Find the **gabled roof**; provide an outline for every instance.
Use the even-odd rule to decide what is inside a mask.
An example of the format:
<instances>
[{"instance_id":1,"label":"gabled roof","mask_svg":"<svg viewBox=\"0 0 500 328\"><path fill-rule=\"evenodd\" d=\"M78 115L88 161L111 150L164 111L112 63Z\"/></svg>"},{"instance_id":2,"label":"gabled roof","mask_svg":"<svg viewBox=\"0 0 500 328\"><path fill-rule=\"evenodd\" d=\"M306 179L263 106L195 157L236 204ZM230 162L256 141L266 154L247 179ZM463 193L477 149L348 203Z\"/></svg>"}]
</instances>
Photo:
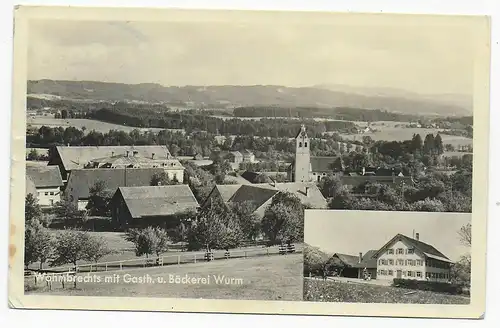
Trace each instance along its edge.
<instances>
[{"instance_id":1,"label":"gabled roof","mask_svg":"<svg viewBox=\"0 0 500 328\"><path fill-rule=\"evenodd\" d=\"M36 187L32 180L30 179L28 175L26 175L26 183L25 196L29 195L27 194L32 194L36 199L37 197L37 192Z\"/></svg>"},{"instance_id":2,"label":"gabled roof","mask_svg":"<svg viewBox=\"0 0 500 328\"><path fill-rule=\"evenodd\" d=\"M337 256L335 257L339 258L346 266L351 267L357 267L357 266L359 263L359 257L357 256L350 255L346 254L336 253L331 257Z\"/></svg>"},{"instance_id":3,"label":"gabled roof","mask_svg":"<svg viewBox=\"0 0 500 328\"><path fill-rule=\"evenodd\" d=\"M311 171L314 172L332 172L333 170L332 164L334 163L337 158L338 157L328 157L312 156L310 159L311 167Z\"/></svg>"},{"instance_id":4,"label":"gabled roof","mask_svg":"<svg viewBox=\"0 0 500 328\"><path fill-rule=\"evenodd\" d=\"M117 167L126 167L132 165L142 167L153 167L155 164L157 167L161 167L167 170L174 170L183 169L183 167L179 160L175 159L157 158L144 157L139 155L135 156L132 155L128 156L125 154L119 154L117 155L94 159L91 160L90 163L96 163L100 165L107 164Z\"/></svg>"},{"instance_id":5,"label":"gabled roof","mask_svg":"<svg viewBox=\"0 0 500 328\"><path fill-rule=\"evenodd\" d=\"M172 185L168 186L157 186L135 187L120 187L116 193L120 193L133 219L138 219L146 217L167 216L185 212L191 210L195 210L199 205L191 190L188 185Z\"/></svg>"},{"instance_id":6,"label":"gabled roof","mask_svg":"<svg viewBox=\"0 0 500 328\"><path fill-rule=\"evenodd\" d=\"M362 257L362 259L361 263L359 263L356 265L360 268L376 268L377 266L377 258L373 256L377 253L377 250L369 250L369 251L365 253Z\"/></svg>"},{"instance_id":7,"label":"gabled roof","mask_svg":"<svg viewBox=\"0 0 500 328\"><path fill-rule=\"evenodd\" d=\"M80 198L84 199L89 197L89 188L93 186L97 181L103 181L109 191L114 192L119 187L149 186L153 175L158 174L165 171L161 168L131 168L123 169L119 168L111 169L99 168L97 169L76 169L71 171L65 191Z\"/></svg>"},{"instance_id":8,"label":"gabled roof","mask_svg":"<svg viewBox=\"0 0 500 328\"><path fill-rule=\"evenodd\" d=\"M223 202L228 202L231 198L241 186L241 184L236 184L232 185L217 185L213 188L218 191L222 198Z\"/></svg>"},{"instance_id":9,"label":"gabled roof","mask_svg":"<svg viewBox=\"0 0 500 328\"><path fill-rule=\"evenodd\" d=\"M377 253L373 256L378 256L385 251L388 247L394 243L399 240L413 247L421 252L426 256L440 259L444 261L449 261L451 260L431 245L423 242L406 236L402 234L398 234L395 236L377 251Z\"/></svg>"},{"instance_id":10,"label":"gabled roof","mask_svg":"<svg viewBox=\"0 0 500 328\"><path fill-rule=\"evenodd\" d=\"M258 184L260 185L242 185L234 194L230 199L229 202L240 203L247 202L252 203L254 211L258 209L273 197L278 191L278 190L269 185Z\"/></svg>"},{"instance_id":11,"label":"gabled roof","mask_svg":"<svg viewBox=\"0 0 500 328\"><path fill-rule=\"evenodd\" d=\"M59 187L63 186L63 182L60 171L58 166L48 166L30 165L26 165L26 176L28 176L32 182L37 188L50 187Z\"/></svg>"},{"instance_id":12,"label":"gabled roof","mask_svg":"<svg viewBox=\"0 0 500 328\"><path fill-rule=\"evenodd\" d=\"M121 154L125 155L128 150L131 155L135 151L137 151L137 155L144 157L151 157L154 152L156 158L170 158L171 156L166 146L57 146L56 150L60 157L65 170L69 171L74 169L81 168L90 161L96 159Z\"/></svg>"},{"instance_id":13,"label":"gabled roof","mask_svg":"<svg viewBox=\"0 0 500 328\"><path fill-rule=\"evenodd\" d=\"M247 180L251 183L260 183L257 181L257 177L258 177L262 174L258 172L246 171L242 173L241 176L242 177ZM267 183L272 183L272 179L265 175L262 175L265 180L264 182Z\"/></svg>"},{"instance_id":14,"label":"gabled roof","mask_svg":"<svg viewBox=\"0 0 500 328\"><path fill-rule=\"evenodd\" d=\"M274 184L275 188L281 191L285 192L289 192L297 196L301 200L302 204L310 206L315 209L320 209L327 208L327 202L323 195L315 183L303 182L292 182L288 183L278 183ZM308 189L306 194L306 188Z\"/></svg>"}]
</instances>

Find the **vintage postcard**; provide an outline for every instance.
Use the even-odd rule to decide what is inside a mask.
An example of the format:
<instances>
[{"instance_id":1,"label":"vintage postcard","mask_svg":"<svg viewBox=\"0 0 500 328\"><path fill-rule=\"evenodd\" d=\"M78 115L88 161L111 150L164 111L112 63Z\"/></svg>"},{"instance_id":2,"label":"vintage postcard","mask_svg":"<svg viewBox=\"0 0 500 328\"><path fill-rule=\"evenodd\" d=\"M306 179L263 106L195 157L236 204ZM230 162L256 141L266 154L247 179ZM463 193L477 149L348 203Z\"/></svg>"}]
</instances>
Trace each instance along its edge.
<instances>
[{"instance_id":1,"label":"vintage postcard","mask_svg":"<svg viewBox=\"0 0 500 328\"><path fill-rule=\"evenodd\" d=\"M9 303L16 308L128 310L247 313L475 318L484 315L488 168L490 24L489 17L266 11L247 11L20 6L15 8L9 285Z\"/></svg>"}]
</instances>

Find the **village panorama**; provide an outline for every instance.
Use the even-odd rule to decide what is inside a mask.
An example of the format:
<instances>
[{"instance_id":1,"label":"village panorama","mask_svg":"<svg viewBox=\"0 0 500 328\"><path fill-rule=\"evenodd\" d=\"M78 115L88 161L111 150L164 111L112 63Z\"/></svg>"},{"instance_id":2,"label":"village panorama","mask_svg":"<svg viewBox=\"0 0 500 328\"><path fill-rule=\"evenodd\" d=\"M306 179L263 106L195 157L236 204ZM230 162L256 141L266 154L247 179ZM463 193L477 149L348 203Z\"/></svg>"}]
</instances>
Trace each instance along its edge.
<instances>
[{"instance_id":1,"label":"village panorama","mask_svg":"<svg viewBox=\"0 0 500 328\"><path fill-rule=\"evenodd\" d=\"M438 212L472 212L472 115L416 114L372 108L244 104L243 99L274 96L284 98L288 88L235 86L228 101L208 97L210 89L220 98L227 94L226 87L177 87L167 93L172 98L145 100L145 94L153 97L160 86L68 81L39 80L28 82L26 142L25 247L25 292L30 294L144 296L281 300L303 300L304 211L308 209ZM116 271L120 275L151 276L153 280L189 275L193 282L218 272L240 284L204 284L199 288L188 288L183 284L137 285L118 281L112 284L97 283ZM90 274L103 277L82 283L71 277ZM65 276L60 279L43 279L43 274ZM312 88L321 94L329 91Z\"/></svg>"}]
</instances>

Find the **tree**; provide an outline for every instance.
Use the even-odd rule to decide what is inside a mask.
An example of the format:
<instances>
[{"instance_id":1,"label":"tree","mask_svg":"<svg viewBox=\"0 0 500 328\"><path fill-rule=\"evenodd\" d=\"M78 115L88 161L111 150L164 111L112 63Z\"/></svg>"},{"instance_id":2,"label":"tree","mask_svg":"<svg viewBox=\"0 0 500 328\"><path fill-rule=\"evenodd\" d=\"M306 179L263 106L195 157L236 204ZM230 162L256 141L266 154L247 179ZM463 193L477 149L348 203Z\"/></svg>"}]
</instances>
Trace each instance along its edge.
<instances>
[{"instance_id":1,"label":"tree","mask_svg":"<svg viewBox=\"0 0 500 328\"><path fill-rule=\"evenodd\" d=\"M435 154L435 140L433 134L427 134L425 138L423 146L423 150L424 154L432 155Z\"/></svg>"},{"instance_id":2,"label":"tree","mask_svg":"<svg viewBox=\"0 0 500 328\"><path fill-rule=\"evenodd\" d=\"M319 184L319 188L321 192L325 198L336 197L337 193L338 195L342 188L342 183L339 177L332 174L330 174L325 177L321 179Z\"/></svg>"},{"instance_id":3,"label":"tree","mask_svg":"<svg viewBox=\"0 0 500 328\"><path fill-rule=\"evenodd\" d=\"M459 238L461 243L466 246L471 247L472 240L471 225L470 223L466 224L467 225L462 226L458 233L459 234Z\"/></svg>"},{"instance_id":4,"label":"tree","mask_svg":"<svg viewBox=\"0 0 500 328\"><path fill-rule=\"evenodd\" d=\"M425 200L421 200L416 202L412 204L412 210L414 211L427 212L445 212L445 208L443 204L440 200L436 199L426 198Z\"/></svg>"},{"instance_id":5,"label":"tree","mask_svg":"<svg viewBox=\"0 0 500 328\"><path fill-rule=\"evenodd\" d=\"M468 254L462 255L458 261L452 265L450 274L451 276L452 282L460 284L467 286L470 286L471 276L471 256L469 252ZM471 228L471 224L469 223L461 227L461 228L458 232L458 236L460 241L464 246L471 247L472 239Z\"/></svg>"},{"instance_id":6,"label":"tree","mask_svg":"<svg viewBox=\"0 0 500 328\"><path fill-rule=\"evenodd\" d=\"M90 236L89 241L89 243L86 248L86 260L95 262L96 263L103 257L113 252L108 248L108 246L106 241L103 237L99 236Z\"/></svg>"},{"instance_id":7,"label":"tree","mask_svg":"<svg viewBox=\"0 0 500 328\"><path fill-rule=\"evenodd\" d=\"M43 213L38 201L34 196L34 195L30 193L30 194L26 195L25 200L25 220L26 224L36 220L42 220Z\"/></svg>"},{"instance_id":8,"label":"tree","mask_svg":"<svg viewBox=\"0 0 500 328\"><path fill-rule=\"evenodd\" d=\"M228 208L221 202L213 199L211 205L201 210L189 229L188 238L188 245L190 249L199 249L203 247L206 249L221 249L238 247L243 239L243 233L239 225L230 214Z\"/></svg>"},{"instance_id":9,"label":"tree","mask_svg":"<svg viewBox=\"0 0 500 328\"><path fill-rule=\"evenodd\" d=\"M411 141L411 149L412 153L419 153L422 151L423 145L422 139L420 135L421 134L414 134Z\"/></svg>"},{"instance_id":10,"label":"tree","mask_svg":"<svg viewBox=\"0 0 500 328\"><path fill-rule=\"evenodd\" d=\"M331 209L352 209L354 198L351 194L349 190L346 186L343 186L339 193L336 194L335 197L330 198L328 203L328 207Z\"/></svg>"},{"instance_id":11,"label":"tree","mask_svg":"<svg viewBox=\"0 0 500 328\"><path fill-rule=\"evenodd\" d=\"M434 146L435 154L440 155L444 153L444 148L442 139L439 133L438 133L434 139Z\"/></svg>"},{"instance_id":12,"label":"tree","mask_svg":"<svg viewBox=\"0 0 500 328\"><path fill-rule=\"evenodd\" d=\"M32 148L28 154L27 156L27 160L34 161L36 161L40 159L40 157L37 150L34 148Z\"/></svg>"},{"instance_id":13,"label":"tree","mask_svg":"<svg viewBox=\"0 0 500 328\"><path fill-rule=\"evenodd\" d=\"M67 119L68 117L68 111L66 109L62 109L64 110L61 110L61 118L63 119Z\"/></svg>"},{"instance_id":14,"label":"tree","mask_svg":"<svg viewBox=\"0 0 500 328\"><path fill-rule=\"evenodd\" d=\"M163 253L168 250L168 244L170 240L167 233L164 229L157 227L148 227L143 229L132 229L127 232L125 239L134 243L135 247L136 256L146 255L147 258L150 255L154 254L158 257Z\"/></svg>"},{"instance_id":15,"label":"tree","mask_svg":"<svg viewBox=\"0 0 500 328\"><path fill-rule=\"evenodd\" d=\"M113 195L107 190L105 182L99 179L94 185L89 188L89 199L86 208L90 213L91 215L100 216L110 216L111 212L110 206L110 202Z\"/></svg>"},{"instance_id":16,"label":"tree","mask_svg":"<svg viewBox=\"0 0 500 328\"><path fill-rule=\"evenodd\" d=\"M251 202L247 201L248 202L237 203L231 204L229 210L230 215L232 216L231 220L238 222L242 233L243 233L244 237L250 240L255 240L259 236L260 230L261 221L258 216L254 212L254 207Z\"/></svg>"},{"instance_id":17,"label":"tree","mask_svg":"<svg viewBox=\"0 0 500 328\"><path fill-rule=\"evenodd\" d=\"M264 217L262 220L262 230L263 232L269 240L271 244L291 242L296 242L303 239L304 219L304 207L298 197L288 192L280 192L274 196L272 201L265 211Z\"/></svg>"},{"instance_id":18,"label":"tree","mask_svg":"<svg viewBox=\"0 0 500 328\"><path fill-rule=\"evenodd\" d=\"M86 211L78 209L77 205L72 202L68 198L64 197L60 202L57 202L54 208L56 216L59 218L64 220L66 224L71 225L79 225L83 223L87 218Z\"/></svg>"},{"instance_id":19,"label":"tree","mask_svg":"<svg viewBox=\"0 0 500 328\"><path fill-rule=\"evenodd\" d=\"M32 263L39 261L39 269L42 270L44 263L51 259L54 253L54 240L53 236L48 229L43 226L38 220L34 219L26 223L25 233L24 260L25 267L28 267Z\"/></svg>"}]
</instances>

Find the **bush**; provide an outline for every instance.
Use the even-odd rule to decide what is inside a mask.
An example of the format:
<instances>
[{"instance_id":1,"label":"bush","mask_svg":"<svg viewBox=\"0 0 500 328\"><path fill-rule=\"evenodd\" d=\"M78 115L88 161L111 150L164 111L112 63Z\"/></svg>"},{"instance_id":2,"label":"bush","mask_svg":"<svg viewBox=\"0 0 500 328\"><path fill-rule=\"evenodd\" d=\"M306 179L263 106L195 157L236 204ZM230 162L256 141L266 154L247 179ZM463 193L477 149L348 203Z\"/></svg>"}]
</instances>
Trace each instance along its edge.
<instances>
[{"instance_id":1,"label":"bush","mask_svg":"<svg viewBox=\"0 0 500 328\"><path fill-rule=\"evenodd\" d=\"M463 293L463 287L462 285L440 282L409 279L393 278L393 286L395 287L412 289L419 290L436 292L452 294L455 295Z\"/></svg>"}]
</instances>

